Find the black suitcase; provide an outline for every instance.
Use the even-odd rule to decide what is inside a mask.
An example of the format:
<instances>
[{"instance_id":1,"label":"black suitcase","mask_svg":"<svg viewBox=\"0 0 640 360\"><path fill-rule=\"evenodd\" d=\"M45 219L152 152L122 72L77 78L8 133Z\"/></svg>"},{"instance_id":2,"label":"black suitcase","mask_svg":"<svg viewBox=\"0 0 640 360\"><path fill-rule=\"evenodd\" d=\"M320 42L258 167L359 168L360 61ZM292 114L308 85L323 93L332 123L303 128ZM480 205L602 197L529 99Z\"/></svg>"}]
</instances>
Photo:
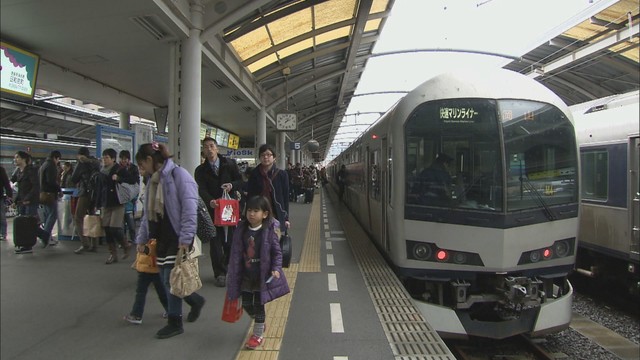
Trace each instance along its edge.
<instances>
[{"instance_id":1,"label":"black suitcase","mask_svg":"<svg viewBox=\"0 0 640 360\"><path fill-rule=\"evenodd\" d=\"M36 216L21 215L14 218L13 225L13 237L14 245L20 247L32 248L37 242L37 238L38 220Z\"/></svg>"},{"instance_id":2,"label":"black suitcase","mask_svg":"<svg viewBox=\"0 0 640 360\"><path fill-rule=\"evenodd\" d=\"M306 189L305 190L305 197L304 199L305 203L310 203L313 201L314 193L315 188L308 188Z\"/></svg>"}]
</instances>

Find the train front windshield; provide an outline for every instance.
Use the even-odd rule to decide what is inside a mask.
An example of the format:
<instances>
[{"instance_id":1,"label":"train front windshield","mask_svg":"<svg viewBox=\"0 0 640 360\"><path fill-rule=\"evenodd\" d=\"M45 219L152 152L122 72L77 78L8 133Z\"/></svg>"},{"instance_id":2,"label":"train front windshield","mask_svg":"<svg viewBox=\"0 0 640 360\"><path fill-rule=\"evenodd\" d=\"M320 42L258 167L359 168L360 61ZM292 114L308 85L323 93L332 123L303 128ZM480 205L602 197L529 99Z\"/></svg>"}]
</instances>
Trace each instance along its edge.
<instances>
[{"instance_id":1,"label":"train front windshield","mask_svg":"<svg viewBox=\"0 0 640 360\"><path fill-rule=\"evenodd\" d=\"M452 99L424 103L416 109L405 124L406 152L406 204L461 209L471 209L490 212L508 212L577 202L577 156L573 126L560 110L548 104L523 100Z\"/></svg>"}]
</instances>

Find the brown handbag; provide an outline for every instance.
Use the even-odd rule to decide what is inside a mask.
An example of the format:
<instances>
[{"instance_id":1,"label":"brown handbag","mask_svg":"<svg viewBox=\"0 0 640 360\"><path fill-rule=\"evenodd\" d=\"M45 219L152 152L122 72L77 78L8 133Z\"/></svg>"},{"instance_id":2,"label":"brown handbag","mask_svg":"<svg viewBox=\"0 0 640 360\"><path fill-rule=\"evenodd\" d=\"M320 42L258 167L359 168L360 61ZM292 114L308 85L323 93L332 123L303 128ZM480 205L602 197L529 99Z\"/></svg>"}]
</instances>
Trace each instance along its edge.
<instances>
[{"instance_id":1,"label":"brown handbag","mask_svg":"<svg viewBox=\"0 0 640 360\"><path fill-rule=\"evenodd\" d=\"M57 199L57 195L56 193L46 192L40 192L39 195L39 203L43 205L51 205L56 203Z\"/></svg>"}]
</instances>

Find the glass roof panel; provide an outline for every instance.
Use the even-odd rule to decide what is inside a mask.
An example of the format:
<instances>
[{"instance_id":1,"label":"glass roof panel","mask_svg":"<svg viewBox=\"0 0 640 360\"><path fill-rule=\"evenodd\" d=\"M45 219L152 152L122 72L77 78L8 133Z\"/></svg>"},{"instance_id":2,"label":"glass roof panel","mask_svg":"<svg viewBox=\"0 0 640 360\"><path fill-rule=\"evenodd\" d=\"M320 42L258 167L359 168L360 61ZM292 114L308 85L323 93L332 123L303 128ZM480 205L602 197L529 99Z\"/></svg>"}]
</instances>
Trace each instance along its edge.
<instances>
[{"instance_id":1,"label":"glass roof panel","mask_svg":"<svg viewBox=\"0 0 640 360\"><path fill-rule=\"evenodd\" d=\"M377 31L379 28L381 23L381 19L375 19L367 21L364 30L364 32L374 31L375 30Z\"/></svg>"},{"instance_id":2,"label":"glass roof panel","mask_svg":"<svg viewBox=\"0 0 640 360\"><path fill-rule=\"evenodd\" d=\"M318 29L328 25L353 18L356 11L356 0L330 0L314 6L315 22L315 28Z\"/></svg>"},{"instance_id":3,"label":"glass roof panel","mask_svg":"<svg viewBox=\"0 0 640 360\"><path fill-rule=\"evenodd\" d=\"M351 26L346 26L341 28L320 34L316 36L316 46L342 37L348 37L351 32Z\"/></svg>"},{"instance_id":4,"label":"glass roof panel","mask_svg":"<svg viewBox=\"0 0 640 360\"><path fill-rule=\"evenodd\" d=\"M270 54L247 66L248 70L253 73L279 60L278 59L276 55L277 54Z\"/></svg>"},{"instance_id":5,"label":"glass roof panel","mask_svg":"<svg viewBox=\"0 0 640 360\"><path fill-rule=\"evenodd\" d=\"M311 13L311 8L307 8L267 24L267 26L275 44L278 44L295 37L311 31L312 30Z\"/></svg>"},{"instance_id":6,"label":"glass roof panel","mask_svg":"<svg viewBox=\"0 0 640 360\"><path fill-rule=\"evenodd\" d=\"M389 0L373 0L372 6L371 7L370 14L373 14L386 11L388 4Z\"/></svg>"},{"instance_id":7,"label":"glass roof panel","mask_svg":"<svg viewBox=\"0 0 640 360\"><path fill-rule=\"evenodd\" d=\"M238 54L242 61L262 51L266 50L272 46L271 42L265 27L264 26L254 30L243 36L231 42L231 44Z\"/></svg>"},{"instance_id":8,"label":"glass roof panel","mask_svg":"<svg viewBox=\"0 0 640 360\"><path fill-rule=\"evenodd\" d=\"M311 39L307 39L285 48L277 52L280 58L281 59L285 58L288 56L309 48L313 47L313 40Z\"/></svg>"}]
</instances>

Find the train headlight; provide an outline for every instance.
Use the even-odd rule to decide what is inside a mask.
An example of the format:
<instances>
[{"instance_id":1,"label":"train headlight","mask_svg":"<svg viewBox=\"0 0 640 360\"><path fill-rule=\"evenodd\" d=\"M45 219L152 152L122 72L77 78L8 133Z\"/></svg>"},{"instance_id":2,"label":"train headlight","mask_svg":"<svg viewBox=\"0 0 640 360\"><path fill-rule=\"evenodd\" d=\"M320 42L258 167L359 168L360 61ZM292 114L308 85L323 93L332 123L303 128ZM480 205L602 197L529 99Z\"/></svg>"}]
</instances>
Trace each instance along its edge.
<instances>
[{"instance_id":1,"label":"train headlight","mask_svg":"<svg viewBox=\"0 0 640 360\"><path fill-rule=\"evenodd\" d=\"M541 259L541 255L539 251L532 251L531 253L530 251L530 256L529 256L531 263L536 263Z\"/></svg>"},{"instance_id":2,"label":"train headlight","mask_svg":"<svg viewBox=\"0 0 640 360\"><path fill-rule=\"evenodd\" d=\"M542 251L544 259L550 259L552 257L553 253L551 249L550 248L546 248Z\"/></svg>"},{"instance_id":3,"label":"train headlight","mask_svg":"<svg viewBox=\"0 0 640 360\"><path fill-rule=\"evenodd\" d=\"M417 259L421 260L425 260L431 257L432 253L431 249L428 245L424 244L416 244L413 248L413 253L416 258Z\"/></svg>"},{"instance_id":4,"label":"train headlight","mask_svg":"<svg viewBox=\"0 0 640 360\"><path fill-rule=\"evenodd\" d=\"M556 241L554 245L554 249L557 257L564 257L568 255L570 251L570 246L568 242L566 241Z\"/></svg>"},{"instance_id":5,"label":"train headlight","mask_svg":"<svg viewBox=\"0 0 640 360\"><path fill-rule=\"evenodd\" d=\"M460 253L455 253L453 257L454 262L458 264L463 264L467 262L467 254L459 252Z\"/></svg>"}]
</instances>

